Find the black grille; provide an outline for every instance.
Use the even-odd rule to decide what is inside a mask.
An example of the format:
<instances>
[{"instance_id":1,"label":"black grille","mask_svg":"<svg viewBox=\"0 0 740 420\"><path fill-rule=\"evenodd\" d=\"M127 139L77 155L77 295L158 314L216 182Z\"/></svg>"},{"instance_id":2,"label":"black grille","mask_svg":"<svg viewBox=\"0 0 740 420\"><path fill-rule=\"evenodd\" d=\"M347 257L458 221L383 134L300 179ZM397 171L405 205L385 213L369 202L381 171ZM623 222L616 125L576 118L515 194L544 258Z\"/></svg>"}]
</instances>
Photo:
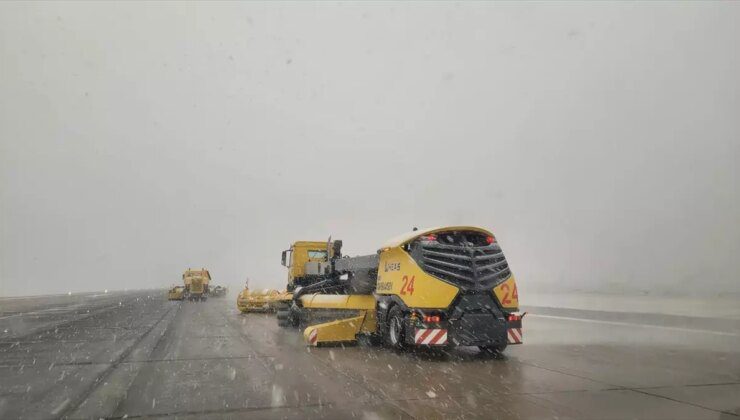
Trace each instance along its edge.
<instances>
[{"instance_id":1,"label":"black grille","mask_svg":"<svg viewBox=\"0 0 740 420\"><path fill-rule=\"evenodd\" d=\"M510 270L500 246L496 243L488 245L474 245L473 243L464 241L457 244L443 244L436 241L420 240L414 244L411 252L413 257L425 271L439 278L460 286L468 288L490 288L506 279L510 276Z\"/></svg>"}]
</instances>

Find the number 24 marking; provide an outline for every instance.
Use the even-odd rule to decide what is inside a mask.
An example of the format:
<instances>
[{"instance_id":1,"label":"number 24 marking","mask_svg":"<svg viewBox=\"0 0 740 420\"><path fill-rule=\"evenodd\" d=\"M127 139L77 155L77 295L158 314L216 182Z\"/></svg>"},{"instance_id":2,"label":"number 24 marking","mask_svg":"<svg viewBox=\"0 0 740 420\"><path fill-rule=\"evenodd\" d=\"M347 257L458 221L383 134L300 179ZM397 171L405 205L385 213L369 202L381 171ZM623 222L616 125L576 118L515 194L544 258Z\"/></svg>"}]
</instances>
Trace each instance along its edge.
<instances>
[{"instance_id":1,"label":"number 24 marking","mask_svg":"<svg viewBox=\"0 0 740 420\"><path fill-rule=\"evenodd\" d=\"M509 299L509 289L510 289L509 285L505 283L501 285L501 289L504 293L505 292L504 296L501 301L502 305L508 305L512 303L511 299ZM516 285L514 285L514 289L513 291L512 298L518 300L518 294L517 290Z\"/></svg>"},{"instance_id":2,"label":"number 24 marking","mask_svg":"<svg viewBox=\"0 0 740 420\"><path fill-rule=\"evenodd\" d=\"M400 294L404 295L408 294L409 295L413 295L414 289L414 282L415 276L411 276L410 278L406 275L404 275L402 279L403 283L401 289Z\"/></svg>"}]
</instances>

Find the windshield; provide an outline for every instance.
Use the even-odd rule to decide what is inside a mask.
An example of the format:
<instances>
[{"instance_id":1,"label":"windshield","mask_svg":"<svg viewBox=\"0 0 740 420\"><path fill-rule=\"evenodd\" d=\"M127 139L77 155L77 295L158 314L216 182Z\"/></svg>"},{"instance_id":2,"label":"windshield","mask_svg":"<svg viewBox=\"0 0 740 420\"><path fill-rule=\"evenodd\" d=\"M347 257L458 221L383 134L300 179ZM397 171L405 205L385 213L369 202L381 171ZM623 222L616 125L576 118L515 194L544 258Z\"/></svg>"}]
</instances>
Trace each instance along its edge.
<instances>
[{"instance_id":1,"label":"windshield","mask_svg":"<svg viewBox=\"0 0 740 420\"><path fill-rule=\"evenodd\" d=\"M323 250L310 250L309 249L308 254L309 259L317 259L326 260L327 258L327 251Z\"/></svg>"}]
</instances>

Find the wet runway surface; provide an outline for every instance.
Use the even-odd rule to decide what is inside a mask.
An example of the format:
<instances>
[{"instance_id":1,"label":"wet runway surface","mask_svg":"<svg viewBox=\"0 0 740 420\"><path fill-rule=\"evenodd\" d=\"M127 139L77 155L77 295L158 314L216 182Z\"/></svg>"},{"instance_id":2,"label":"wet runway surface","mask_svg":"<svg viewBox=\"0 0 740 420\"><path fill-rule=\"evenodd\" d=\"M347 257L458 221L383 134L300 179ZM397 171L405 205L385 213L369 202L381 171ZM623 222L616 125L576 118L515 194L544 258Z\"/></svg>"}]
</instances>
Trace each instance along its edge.
<instances>
[{"instance_id":1,"label":"wet runway surface","mask_svg":"<svg viewBox=\"0 0 740 420\"><path fill-rule=\"evenodd\" d=\"M466 347L445 353L424 351L400 353L379 347L306 348L298 331L279 329L273 315L237 313L233 297L196 303L166 301L164 292L122 292L26 299L0 299L0 418L176 417L181 418L423 418L546 418L731 419L740 417L740 335L737 320L633 314L537 307L524 320L524 345L508 347L503 358L495 358Z\"/></svg>"}]
</instances>

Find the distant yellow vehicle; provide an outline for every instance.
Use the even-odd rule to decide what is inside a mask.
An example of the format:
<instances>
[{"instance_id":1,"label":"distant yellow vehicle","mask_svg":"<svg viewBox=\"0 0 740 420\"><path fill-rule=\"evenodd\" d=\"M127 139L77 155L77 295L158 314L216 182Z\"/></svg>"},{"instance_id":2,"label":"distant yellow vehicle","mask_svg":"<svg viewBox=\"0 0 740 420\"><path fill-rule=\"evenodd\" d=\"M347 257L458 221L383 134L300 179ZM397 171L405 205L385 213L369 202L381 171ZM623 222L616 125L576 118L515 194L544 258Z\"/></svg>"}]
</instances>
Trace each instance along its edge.
<instances>
[{"instance_id":1,"label":"distant yellow vehicle","mask_svg":"<svg viewBox=\"0 0 740 420\"><path fill-rule=\"evenodd\" d=\"M246 287L237 297L237 307L242 313L253 312L273 312L277 310L277 304L282 300L289 300L292 294L285 291L280 291L272 289L266 289L259 291L252 291Z\"/></svg>"},{"instance_id":2,"label":"distant yellow vehicle","mask_svg":"<svg viewBox=\"0 0 740 420\"><path fill-rule=\"evenodd\" d=\"M169 290L168 293L168 300L183 300L184 298L185 291L185 287L183 286L175 286Z\"/></svg>"},{"instance_id":3,"label":"distant yellow vehicle","mask_svg":"<svg viewBox=\"0 0 740 420\"><path fill-rule=\"evenodd\" d=\"M188 300L193 301L207 301L208 284L206 278L201 276L191 276L190 279L190 286L187 295Z\"/></svg>"},{"instance_id":4,"label":"distant yellow vehicle","mask_svg":"<svg viewBox=\"0 0 740 420\"><path fill-rule=\"evenodd\" d=\"M185 294L184 298L192 301L195 300L200 300L205 301L210 291L209 284L211 280L211 276L208 270L204 268L198 270L190 269L190 268L184 272L182 276L185 289Z\"/></svg>"}]
</instances>

